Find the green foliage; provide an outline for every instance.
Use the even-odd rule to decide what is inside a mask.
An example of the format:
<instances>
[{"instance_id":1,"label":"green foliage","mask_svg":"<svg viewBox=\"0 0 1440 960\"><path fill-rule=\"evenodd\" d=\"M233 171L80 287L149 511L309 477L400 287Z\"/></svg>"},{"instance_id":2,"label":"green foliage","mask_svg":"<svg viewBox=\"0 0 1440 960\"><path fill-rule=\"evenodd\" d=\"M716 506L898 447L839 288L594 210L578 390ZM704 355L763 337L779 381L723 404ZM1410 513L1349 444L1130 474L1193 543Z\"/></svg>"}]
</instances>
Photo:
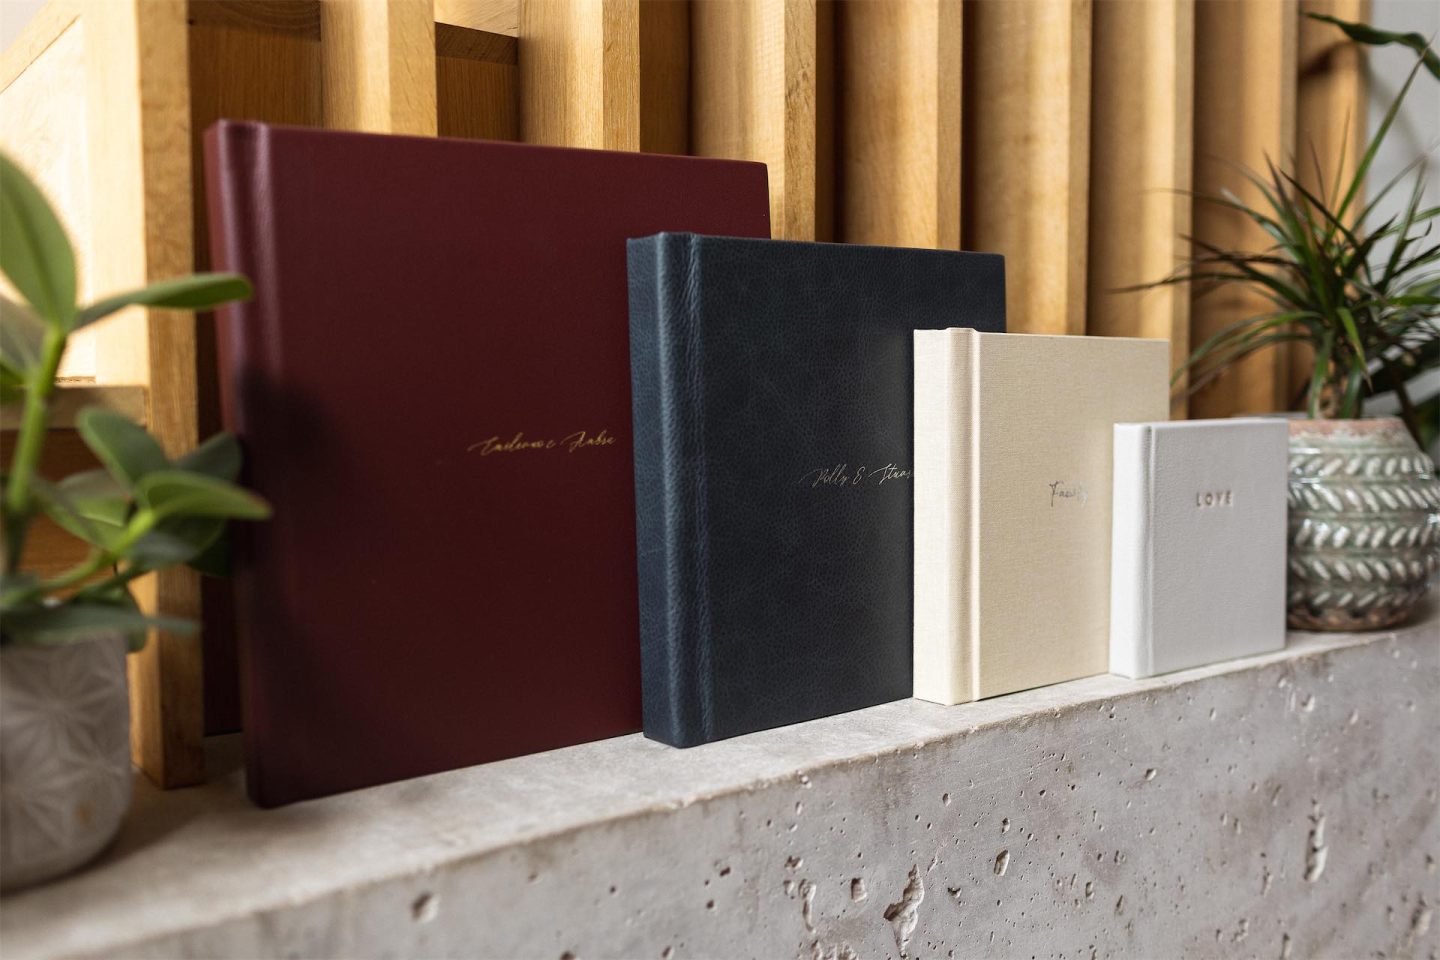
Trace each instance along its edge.
<instances>
[{"instance_id":1,"label":"green foliage","mask_svg":"<svg viewBox=\"0 0 1440 960\"><path fill-rule=\"evenodd\" d=\"M77 431L103 466L51 483L36 475L59 364L71 333L130 305L182 309L205 309L251 295L249 281L234 274L203 274L161 282L84 305L76 304L75 258L68 238L43 194L16 165L0 153L0 267L24 302L0 297L0 402L21 407L20 427L9 469L1 475L0 519L4 529L3 571L0 575L0 642L45 645L72 643L122 632L137 649L150 629L185 632L195 626L187 621L141 613L128 586L138 576L185 563L205 572L225 571L224 534L229 519L260 520L269 516L268 504L236 484L242 460L235 438L221 433L173 462L144 429L112 411L91 407L80 412ZM21 566L31 520L42 514L92 547L86 561L54 577L43 578Z\"/></svg>"},{"instance_id":2,"label":"green foliage","mask_svg":"<svg viewBox=\"0 0 1440 960\"><path fill-rule=\"evenodd\" d=\"M1440 56L1430 49L1427 41L1421 34L1414 32L1400 33L1381 30L1365 24L1347 21L1330 15L1306 11L1305 16L1317 21L1332 24L1342 30L1351 40L1371 46L1402 45L1414 51L1421 57L1423 65L1436 79L1440 79Z\"/></svg>"},{"instance_id":3,"label":"green foliage","mask_svg":"<svg viewBox=\"0 0 1440 960\"><path fill-rule=\"evenodd\" d=\"M1382 392L1395 391L1407 427L1424 449L1434 438L1439 419L1431 404L1412 403L1406 383L1440 363L1440 246L1430 234L1440 207L1422 208L1425 185L1423 157L1361 203L1360 198L1373 161L1421 67L1440 67L1421 39L1421 55L1348 179L1326 178L1315 156L1316 183L1332 183L1328 189L1308 190L1295 173L1268 163L1266 172L1239 171L1264 202L1249 204L1230 191L1198 198L1237 212L1261 228L1272 244L1258 251L1229 251L1192 237L1193 256L1171 276L1140 288L1179 283L1193 284L1197 297L1235 283L1260 293L1274 308L1226 326L1196 348L1175 379L1188 375L1190 393L1210 384L1227 367L1260 350L1282 343L1304 343L1314 352L1310 382L1294 403L1311 417L1355 418L1363 415L1365 399ZM1319 16L1366 43L1413 43L1414 35L1400 36ZM1408 178L1410 194L1401 213L1375 224L1377 206Z\"/></svg>"}]
</instances>

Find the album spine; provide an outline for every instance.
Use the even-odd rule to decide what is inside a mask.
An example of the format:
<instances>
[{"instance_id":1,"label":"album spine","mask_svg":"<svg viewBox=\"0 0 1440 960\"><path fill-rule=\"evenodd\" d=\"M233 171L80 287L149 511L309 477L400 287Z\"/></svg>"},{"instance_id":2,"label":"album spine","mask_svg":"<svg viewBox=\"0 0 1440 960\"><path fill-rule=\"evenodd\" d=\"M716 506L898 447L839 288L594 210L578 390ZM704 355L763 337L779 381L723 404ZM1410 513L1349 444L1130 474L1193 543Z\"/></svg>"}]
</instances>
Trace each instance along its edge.
<instances>
[{"instance_id":1,"label":"album spine","mask_svg":"<svg viewBox=\"0 0 1440 960\"><path fill-rule=\"evenodd\" d=\"M213 269L238 273L250 279L254 292L251 299L222 306L215 313L216 353L222 422L245 449L254 429L273 431L281 418L265 415L264 385L279 376L280 340L278 281L270 219L265 212L273 209L269 164L268 131L260 125L222 121L205 134L206 194ZM251 644L285 644L287 640L273 624L255 622L255 611L278 605L276 598L283 596L283 584L266 579L278 576L279 562L253 564L244 559L266 554L266 525L232 524L229 532L236 561L232 572L242 678L251 675L244 663L251 657ZM246 742L256 745L272 734L266 720L269 713L254 686L242 684L241 705ZM260 806L270 806L282 800L273 796L259 759L264 749L246 749L246 784L249 795ZM265 496L272 492L248 456L243 481Z\"/></svg>"},{"instance_id":2,"label":"album spine","mask_svg":"<svg viewBox=\"0 0 1440 960\"><path fill-rule=\"evenodd\" d=\"M974 700L974 659L972 651L967 562L970 531L971 408L967 368L971 341L968 330L949 329L916 331L914 357L915 504L913 526L914 550L914 696L939 703L952 704Z\"/></svg>"},{"instance_id":3,"label":"album spine","mask_svg":"<svg viewBox=\"0 0 1440 960\"><path fill-rule=\"evenodd\" d=\"M696 237L683 234L662 234L628 242L631 354L644 733L648 737L678 747L690 746L716 739L706 556L706 475L701 411L704 397L699 310L702 284Z\"/></svg>"},{"instance_id":4,"label":"album spine","mask_svg":"<svg viewBox=\"0 0 1440 960\"><path fill-rule=\"evenodd\" d=\"M1143 677L1153 674L1152 602L1153 596L1153 478L1154 429L1144 424L1117 424L1114 429L1114 460L1110 610L1110 671L1120 676Z\"/></svg>"}]
</instances>

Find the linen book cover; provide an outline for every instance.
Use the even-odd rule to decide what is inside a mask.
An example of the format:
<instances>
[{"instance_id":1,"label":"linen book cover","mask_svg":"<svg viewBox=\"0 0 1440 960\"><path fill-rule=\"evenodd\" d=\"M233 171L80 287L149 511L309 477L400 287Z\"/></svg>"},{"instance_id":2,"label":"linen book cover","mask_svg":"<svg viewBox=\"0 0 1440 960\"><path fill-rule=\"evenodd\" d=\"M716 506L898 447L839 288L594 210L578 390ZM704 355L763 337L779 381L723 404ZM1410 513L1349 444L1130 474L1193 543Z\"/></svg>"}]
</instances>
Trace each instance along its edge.
<instances>
[{"instance_id":1,"label":"linen book cover","mask_svg":"<svg viewBox=\"0 0 1440 960\"><path fill-rule=\"evenodd\" d=\"M906 698L911 691L912 330L966 324L998 332L1004 325L1003 259L997 255L666 234L629 243L636 484L645 734L682 747Z\"/></svg>"},{"instance_id":2,"label":"linen book cover","mask_svg":"<svg viewBox=\"0 0 1440 960\"><path fill-rule=\"evenodd\" d=\"M1114 427L1114 526L1112 555L1110 672L1130 677L1143 677L1283 648L1285 641L1285 607L1288 429L1284 419L1242 418L1164 423L1122 423Z\"/></svg>"},{"instance_id":3,"label":"linen book cover","mask_svg":"<svg viewBox=\"0 0 1440 960\"><path fill-rule=\"evenodd\" d=\"M1116 422L1164 419L1168 414L1169 349L1167 341L1085 336L1005 335L956 329L915 332L915 610L914 615L915 697L953 704L1105 672L1108 666L1112 435Z\"/></svg>"},{"instance_id":4,"label":"linen book cover","mask_svg":"<svg viewBox=\"0 0 1440 960\"><path fill-rule=\"evenodd\" d=\"M762 164L472 141L369 135L222 122L206 140L214 266L250 276L257 295L219 317L218 343L226 421L244 444L249 482L274 505L274 520L244 531L236 553L248 785L255 800L269 805L635 731L641 723L625 240L669 228L768 237L767 175Z\"/></svg>"}]
</instances>

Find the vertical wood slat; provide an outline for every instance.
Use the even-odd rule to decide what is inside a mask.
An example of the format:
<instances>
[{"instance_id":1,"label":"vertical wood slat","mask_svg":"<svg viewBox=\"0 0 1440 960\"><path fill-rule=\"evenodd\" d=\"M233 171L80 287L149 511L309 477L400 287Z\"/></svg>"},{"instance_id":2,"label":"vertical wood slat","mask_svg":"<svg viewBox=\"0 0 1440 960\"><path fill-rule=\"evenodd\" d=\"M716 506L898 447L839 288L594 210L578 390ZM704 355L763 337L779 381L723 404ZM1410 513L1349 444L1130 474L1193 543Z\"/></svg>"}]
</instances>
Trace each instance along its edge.
<instances>
[{"instance_id":1,"label":"vertical wood slat","mask_svg":"<svg viewBox=\"0 0 1440 960\"><path fill-rule=\"evenodd\" d=\"M817 8L814 0L736 0L723 3L697 3L691 8L692 107L690 148L699 155L758 160L768 164L773 236L781 239L815 239L817 226Z\"/></svg>"},{"instance_id":2,"label":"vertical wood slat","mask_svg":"<svg viewBox=\"0 0 1440 960\"><path fill-rule=\"evenodd\" d=\"M838 88L836 95L843 118L838 127L837 238L849 242L958 249L960 245L962 4L957 0L876 0L862 3L841 3L835 9Z\"/></svg>"},{"instance_id":3,"label":"vertical wood slat","mask_svg":"<svg viewBox=\"0 0 1440 960\"><path fill-rule=\"evenodd\" d=\"M440 136L510 140L520 139L518 44L514 37L464 28L441 22L436 23L436 73L437 131Z\"/></svg>"},{"instance_id":4,"label":"vertical wood slat","mask_svg":"<svg viewBox=\"0 0 1440 960\"><path fill-rule=\"evenodd\" d=\"M1353 175L1366 142L1367 116L1365 58L1359 45L1349 40L1337 27L1301 16L1298 21L1297 80L1295 134L1295 164L1299 179L1317 196L1329 194L1338 175L1346 183ZM1370 0L1300 0L1299 11L1326 14L1350 21L1370 22Z\"/></svg>"},{"instance_id":5,"label":"vertical wood slat","mask_svg":"<svg viewBox=\"0 0 1440 960\"><path fill-rule=\"evenodd\" d=\"M639 150L639 43L638 12L634 0L521 0L519 12L520 36L520 138L531 143L625 150Z\"/></svg>"},{"instance_id":6,"label":"vertical wood slat","mask_svg":"<svg viewBox=\"0 0 1440 960\"><path fill-rule=\"evenodd\" d=\"M1297 177L1315 196L1329 196L1337 180L1348 184L1363 152L1367 133L1367 107L1365 59L1360 46L1350 41L1337 27L1301 16L1298 22L1297 85L1294 158ZM1300 0L1300 11L1326 14L1350 21L1370 22L1369 0ZM1313 371L1313 351L1303 344L1289 344L1288 349L1288 396L1293 399L1306 389Z\"/></svg>"},{"instance_id":7,"label":"vertical wood slat","mask_svg":"<svg viewBox=\"0 0 1440 960\"><path fill-rule=\"evenodd\" d=\"M688 144L688 5L681 0L520 0L520 132L524 142L621 150L684 153Z\"/></svg>"},{"instance_id":8,"label":"vertical wood slat","mask_svg":"<svg viewBox=\"0 0 1440 960\"><path fill-rule=\"evenodd\" d=\"M1141 4L1102 2L1095 5L1093 22L1087 334L1170 339L1173 369L1179 369L1189 354L1190 293L1184 286L1164 286L1138 293L1118 293L1117 289L1155 281L1170 274L1188 252L1191 215L1192 132L1194 0L1154 0ZM1172 396L1171 418L1184 418L1187 407L1183 381Z\"/></svg>"},{"instance_id":9,"label":"vertical wood slat","mask_svg":"<svg viewBox=\"0 0 1440 960\"><path fill-rule=\"evenodd\" d=\"M193 263L189 99L186 14L184 0L117 0L84 5L82 17L86 43L87 121L94 250L105 252L91 264L93 290L110 292L189 272ZM147 426L168 454L175 455L193 446L197 440L194 320L190 314L131 309L96 327L96 376L98 383L147 384ZM135 760L151 778L169 788L203 781L202 665L198 638L153 632L144 650L128 659L132 706L132 747ZM181 568L137 580L135 592L143 608L193 618L199 614L198 576Z\"/></svg>"},{"instance_id":10,"label":"vertical wood slat","mask_svg":"<svg viewBox=\"0 0 1440 960\"><path fill-rule=\"evenodd\" d=\"M965 248L1006 254L1008 329L1018 332L1080 334L1085 333L1090 84L1091 4L1086 0L1035 0L1019 3L967 0L964 11L963 236Z\"/></svg>"},{"instance_id":11,"label":"vertical wood slat","mask_svg":"<svg viewBox=\"0 0 1440 960\"><path fill-rule=\"evenodd\" d=\"M326 127L374 132L422 135L436 135L435 21L432 0L321 0L321 41L324 77L324 119Z\"/></svg>"},{"instance_id":12,"label":"vertical wood slat","mask_svg":"<svg viewBox=\"0 0 1440 960\"><path fill-rule=\"evenodd\" d=\"M1239 164L1263 175L1268 159L1280 164L1288 160L1294 141L1298 9L1295 0L1207 0L1196 5L1194 183L1197 194L1214 196L1227 189L1249 204L1263 203L1263 198L1235 167ZM1285 353L1269 348L1236 364L1190 398L1191 416L1222 417L1243 413L1285 409L1290 397L1288 363ZM1191 343L1197 345L1231 322L1274 310L1267 299L1231 285L1199 297L1192 302ZM1241 213L1198 199L1192 211L1195 237L1229 250L1262 250L1270 245L1264 233Z\"/></svg>"}]
</instances>

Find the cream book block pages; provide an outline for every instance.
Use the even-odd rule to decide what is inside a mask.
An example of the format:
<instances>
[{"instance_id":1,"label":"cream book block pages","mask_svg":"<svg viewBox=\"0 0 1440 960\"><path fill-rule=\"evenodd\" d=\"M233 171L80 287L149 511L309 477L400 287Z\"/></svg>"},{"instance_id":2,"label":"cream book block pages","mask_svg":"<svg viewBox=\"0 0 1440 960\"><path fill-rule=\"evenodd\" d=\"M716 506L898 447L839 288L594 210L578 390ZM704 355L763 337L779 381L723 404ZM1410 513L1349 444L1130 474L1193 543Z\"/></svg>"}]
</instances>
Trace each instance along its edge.
<instances>
[{"instance_id":1,"label":"cream book block pages","mask_svg":"<svg viewBox=\"0 0 1440 960\"><path fill-rule=\"evenodd\" d=\"M1284 646L1288 428L1283 419L1246 419L1120 424L1115 427L1110 671L1124 676L1141 677L1277 650Z\"/></svg>"},{"instance_id":2,"label":"cream book block pages","mask_svg":"<svg viewBox=\"0 0 1440 960\"><path fill-rule=\"evenodd\" d=\"M1105 672L1109 661L1109 581L1113 426L1118 422L1164 419L1168 412L1168 344L1161 340L978 333L967 329L915 332L915 696L948 705Z\"/></svg>"}]
</instances>

